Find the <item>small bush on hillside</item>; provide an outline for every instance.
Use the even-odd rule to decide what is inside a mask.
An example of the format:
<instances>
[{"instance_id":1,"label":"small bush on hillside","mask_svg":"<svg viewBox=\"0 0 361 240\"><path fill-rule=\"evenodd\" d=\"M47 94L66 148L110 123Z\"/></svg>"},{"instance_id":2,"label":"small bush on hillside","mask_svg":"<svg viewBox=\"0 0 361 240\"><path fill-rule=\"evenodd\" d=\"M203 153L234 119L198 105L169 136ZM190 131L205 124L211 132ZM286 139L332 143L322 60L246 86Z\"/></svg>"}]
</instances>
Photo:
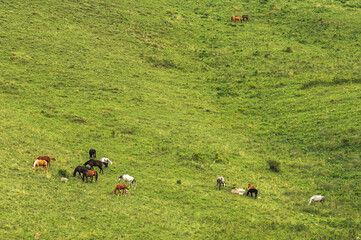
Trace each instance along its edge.
<instances>
[{"instance_id":1,"label":"small bush on hillside","mask_svg":"<svg viewBox=\"0 0 361 240\"><path fill-rule=\"evenodd\" d=\"M267 160L267 162L270 168L270 170L277 172L281 171L280 170L280 162L276 160Z\"/></svg>"},{"instance_id":2,"label":"small bush on hillside","mask_svg":"<svg viewBox=\"0 0 361 240\"><path fill-rule=\"evenodd\" d=\"M68 171L64 169L60 169L58 172L58 174L62 177L69 177L69 175Z\"/></svg>"},{"instance_id":3,"label":"small bush on hillside","mask_svg":"<svg viewBox=\"0 0 361 240\"><path fill-rule=\"evenodd\" d=\"M293 52L291 48L292 47L287 47L285 50L285 52L290 53L292 53Z\"/></svg>"}]
</instances>

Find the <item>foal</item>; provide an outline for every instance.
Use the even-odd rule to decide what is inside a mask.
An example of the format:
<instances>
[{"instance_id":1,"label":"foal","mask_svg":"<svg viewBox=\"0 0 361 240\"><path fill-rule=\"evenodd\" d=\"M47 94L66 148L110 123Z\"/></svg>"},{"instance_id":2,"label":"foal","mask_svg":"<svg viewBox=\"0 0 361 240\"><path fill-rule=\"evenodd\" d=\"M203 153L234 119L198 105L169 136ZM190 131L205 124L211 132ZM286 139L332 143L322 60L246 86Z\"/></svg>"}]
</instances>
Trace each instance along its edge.
<instances>
[{"instance_id":1,"label":"foal","mask_svg":"<svg viewBox=\"0 0 361 240\"><path fill-rule=\"evenodd\" d=\"M45 173L45 168L48 172L48 167L47 167L48 165L46 161L44 160L35 160L33 164L33 171L35 171L35 167L37 167L37 170L39 170L39 166L43 166L44 171Z\"/></svg>"},{"instance_id":2,"label":"foal","mask_svg":"<svg viewBox=\"0 0 361 240\"><path fill-rule=\"evenodd\" d=\"M118 189L118 196L117 194L118 197L121 189L122 191L122 196L125 196L126 194L126 190L130 190L129 189L126 185L125 183L119 183L121 184L117 184L114 190L113 194L115 194L116 196L116 192Z\"/></svg>"}]
</instances>

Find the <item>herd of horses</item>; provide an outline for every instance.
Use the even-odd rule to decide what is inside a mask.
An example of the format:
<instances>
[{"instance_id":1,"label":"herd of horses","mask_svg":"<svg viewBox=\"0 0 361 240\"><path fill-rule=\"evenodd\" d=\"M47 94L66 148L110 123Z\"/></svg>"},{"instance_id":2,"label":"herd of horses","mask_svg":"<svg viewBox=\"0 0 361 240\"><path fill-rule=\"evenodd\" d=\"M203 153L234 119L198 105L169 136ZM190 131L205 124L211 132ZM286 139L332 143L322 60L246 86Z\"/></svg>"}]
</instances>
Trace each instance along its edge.
<instances>
[{"instance_id":1,"label":"herd of horses","mask_svg":"<svg viewBox=\"0 0 361 240\"><path fill-rule=\"evenodd\" d=\"M94 170L94 167L99 167L100 173L104 173L103 169L103 165L107 168L112 162L107 158L103 158L100 160L95 160L96 156L96 149L90 149L89 152L90 160L87 161L82 165L76 167L73 173L73 177L76 177L77 172L80 176L82 175L82 182L88 182L88 178L91 178L92 183L95 176L95 183L98 179L98 172ZM121 190L122 190L122 196L130 194L129 189L133 184L134 190L136 187L136 180L131 176L126 174L122 174L118 179L118 183L115 188L113 192L116 196L116 192L118 191L118 197ZM57 161L53 158L48 156L38 156L33 162L33 171L39 170L39 166L43 166L44 172L47 171L50 166L51 161ZM257 199L258 191L253 184L247 184L247 191L246 196L249 196L249 193L253 198L253 192L255 195L255 199ZM321 202L324 206L325 202L325 197L320 195L314 195L309 199L308 206L313 202ZM223 176L217 177L217 186L220 191L222 185L225 189L225 181ZM232 188L231 193L236 194L243 195L246 191L245 189L239 188ZM124 183L126 180L129 184L129 187ZM119 182L123 179L123 183Z\"/></svg>"},{"instance_id":2,"label":"herd of horses","mask_svg":"<svg viewBox=\"0 0 361 240\"><path fill-rule=\"evenodd\" d=\"M309 206L312 202L321 202L324 207L325 203L325 197L320 195L315 195L311 197L308 203ZM250 193L252 198L253 197L253 193L255 193L255 199L257 199L258 190L255 188L253 184L248 184L246 189L247 189L247 193L246 196L249 196ZM231 193L236 194L238 194L242 196L246 191L245 189L232 187ZM225 189L225 181L223 176L221 176L217 178L217 186L220 191L221 189L222 184Z\"/></svg>"},{"instance_id":3,"label":"herd of horses","mask_svg":"<svg viewBox=\"0 0 361 240\"><path fill-rule=\"evenodd\" d=\"M103 165L108 169L108 165L113 163L107 158L103 158L100 160L95 160L96 156L96 149L90 149L89 152L90 160L87 161L82 165L76 167L73 173L73 177L76 177L77 173L81 177L83 182L88 182L88 178L91 178L90 182L92 183L95 176L95 183L98 179L98 172L94 170L94 167L98 167L100 172L104 174ZM116 196L116 192L118 189L118 197L121 189L122 191L122 196L128 195L131 193L128 191L132 184L135 190L136 180L132 177L126 174L122 174L118 179L119 184L117 184L113 192ZM57 161L53 158L48 156L38 156L33 162L33 171L39 170L39 167L42 166L44 170L44 172L49 170L51 161ZM62 178L61 180L66 182L69 180L66 178ZM125 181L129 182L129 189L124 182ZM123 183L119 182L123 179Z\"/></svg>"}]
</instances>

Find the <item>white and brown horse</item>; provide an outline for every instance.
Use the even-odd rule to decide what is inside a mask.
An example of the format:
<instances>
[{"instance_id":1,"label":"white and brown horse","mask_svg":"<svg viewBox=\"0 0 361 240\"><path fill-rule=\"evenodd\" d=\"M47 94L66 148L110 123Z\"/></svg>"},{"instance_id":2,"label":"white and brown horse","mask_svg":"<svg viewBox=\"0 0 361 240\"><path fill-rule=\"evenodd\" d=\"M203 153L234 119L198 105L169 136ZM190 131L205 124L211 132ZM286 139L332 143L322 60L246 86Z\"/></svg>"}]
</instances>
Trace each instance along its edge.
<instances>
[{"instance_id":1,"label":"white and brown horse","mask_svg":"<svg viewBox=\"0 0 361 240\"><path fill-rule=\"evenodd\" d=\"M44 172L46 171L44 170L48 170L48 166L47 161L43 160L35 160L33 163L33 171L35 171L36 166L38 171L39 170L39 166L43 166Z\"/></svg>"}]
</instances>

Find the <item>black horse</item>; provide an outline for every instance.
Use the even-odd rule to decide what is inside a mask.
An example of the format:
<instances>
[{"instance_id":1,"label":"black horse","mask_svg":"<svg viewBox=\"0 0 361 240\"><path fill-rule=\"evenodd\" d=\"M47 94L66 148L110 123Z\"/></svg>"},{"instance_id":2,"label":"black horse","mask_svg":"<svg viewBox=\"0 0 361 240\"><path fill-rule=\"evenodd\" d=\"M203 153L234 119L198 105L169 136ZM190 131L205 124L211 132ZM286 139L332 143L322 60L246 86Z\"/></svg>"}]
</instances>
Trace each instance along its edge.
<instances>
[{"instance_id":1,"label":"black horse","mask_svg":"<svg viewBox=\"0 0 361 240\"><path fill-rule=\"evenodd\" d=\"M255 193L255 200L257 198L258 190L256 189L250 189L247 191L247 195L248 197L249 193L251 193L251 197L253 197L253 193Z\"/></svg>"},{"instance_id":2,"label":"black horse","mask_svg":"<svg viewBox=\"0 0 361 240\"><path fill-rule=\"evenodd\" d=\"M90 149L89 152L90 158L94 157L95 159L96 157L96 150L94 149Z\"/></svg>"},{"instance_id":3,"label":"black horse","mask_svg":"<svg viewBox=\"0 0 361 240\"><path fill-rule=\"evenodd\" d=\"M103 173L103 164L102 162L98 160L91 159L85 163L84 162L84 166L89 165L91 169L94 169L93 166L97 166L100 170L100 173Z\"/></svg>"},{"instance_id":4,"label":"black horse","mask_svg":"<svg viewBox=\"0 0 361 240\"><path fill-rule=\"evenodd\" d=\"M77 171L79 174L80 177L82 172L83 173L88 170L90 170L90 168L83 166L79 166L77 167L76 167L74 172L73 175L75 178Z\"/></svg>"}]
</instances>

